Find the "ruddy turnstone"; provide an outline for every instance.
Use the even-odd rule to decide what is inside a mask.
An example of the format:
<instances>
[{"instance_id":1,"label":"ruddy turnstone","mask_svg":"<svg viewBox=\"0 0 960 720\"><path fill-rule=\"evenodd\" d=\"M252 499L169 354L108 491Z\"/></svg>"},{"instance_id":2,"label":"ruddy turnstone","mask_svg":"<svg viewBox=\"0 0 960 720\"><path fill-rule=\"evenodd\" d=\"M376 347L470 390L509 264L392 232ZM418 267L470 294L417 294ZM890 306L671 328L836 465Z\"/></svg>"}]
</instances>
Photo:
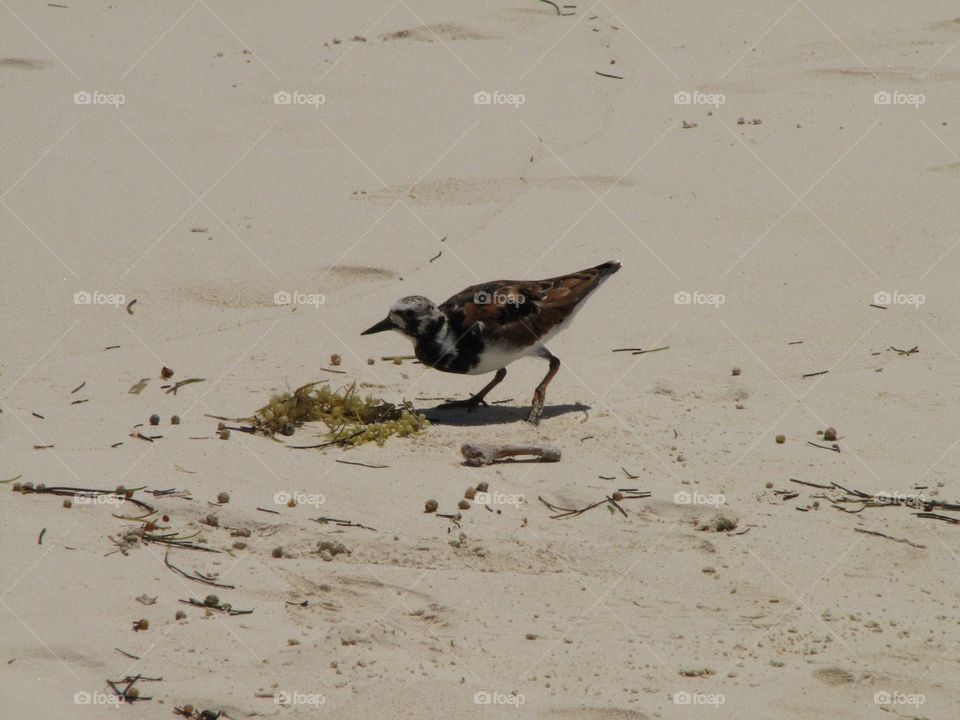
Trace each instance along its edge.
<instances>
[{"instance_id":1,"label":"ruddy turnstone","mask_svg":"<svg viewBox=\"0 0 960 720\"><path fill-rule=\"evenodd\" d=\"M425 365L446 372L466 374L483 374L495 371L494 378L476 394L467 399L445 403L440 408L464 407L469 409L486 404L484 397L506 376L506 366L522 357L534 355L549 360L549 370L535 391L528 418L529 422L536 424L543 409L546 388L559 369L561 361L547 349L546 342L568 326L585 298L607 278L621 268L620 262L610 261L589 269L539 281L494 281L468 287L438 306L423 296L407 296L394 303L386 318L364 331L363 336L394 329L413 341L417 358Z\"/></svg>"}]
</instances>

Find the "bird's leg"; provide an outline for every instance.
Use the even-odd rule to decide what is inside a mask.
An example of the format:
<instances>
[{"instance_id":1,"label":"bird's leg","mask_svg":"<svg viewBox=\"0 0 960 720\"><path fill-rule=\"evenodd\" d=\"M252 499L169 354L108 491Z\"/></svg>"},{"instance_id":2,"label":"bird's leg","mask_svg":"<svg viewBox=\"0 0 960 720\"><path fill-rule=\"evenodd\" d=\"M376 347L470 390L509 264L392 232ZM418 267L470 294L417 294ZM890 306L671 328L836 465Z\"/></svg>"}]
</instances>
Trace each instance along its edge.
<instances>
[{"instance_id":1,"label":"bird's leg","mask_svg":"<svg viewBox=\"0 0 960 720\"><path fill-rule=\"evenodd\" d=\"M549 360L549 369L546 375L536 389L534 394L530 412L528 416L527 421L534 425L538 424L545 400L545 392L548 385L560 368L560 360L549 352L545 347L539 355Z\"/></svg>"},{"instance_id":2,"label":"bird's leg","mask_svg":"<svg viewBox=\"0 0 960 720\"><path fill-rule=\"evenodd\" d=\"M436 407L442 409L464 408L471 410L480 405L486 406L485 397L493 388L503 380L506 375L506 369L501 367L496 373L493 379L479 392L467 399L446 402Z\"/></svg>"}]
</instances>

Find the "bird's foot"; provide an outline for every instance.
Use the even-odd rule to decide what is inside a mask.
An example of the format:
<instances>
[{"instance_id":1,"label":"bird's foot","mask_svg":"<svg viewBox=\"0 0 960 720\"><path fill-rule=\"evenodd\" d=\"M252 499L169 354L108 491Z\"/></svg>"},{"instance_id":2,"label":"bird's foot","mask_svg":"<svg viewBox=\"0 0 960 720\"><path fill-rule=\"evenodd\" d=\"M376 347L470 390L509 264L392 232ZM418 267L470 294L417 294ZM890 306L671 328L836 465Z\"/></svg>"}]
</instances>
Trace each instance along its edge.
<instances>
[{"instance_id":1,"label":"bird's foot","mask_svg":"<svg viewBox=\"0 0 960 720\"><path fill-rule=\"evenodd\" d=\"M488 403L484 400L482 396L475 395L466 399L449 401L438 405L436 409L461 409L465 408L469 412L479 406L487 407Z\"/></svg>"},{"instance_id":2,"label":"bird's foot","mask_svg":"<svg viewBox=\"0 0 960 720\"><path fill-rule=\"evenodd\" d=\"M533 425L538 425L540 417L543 411L543 402L535 399L530 409L530 411L526 420Z\"/></svg>"}]
</instances>

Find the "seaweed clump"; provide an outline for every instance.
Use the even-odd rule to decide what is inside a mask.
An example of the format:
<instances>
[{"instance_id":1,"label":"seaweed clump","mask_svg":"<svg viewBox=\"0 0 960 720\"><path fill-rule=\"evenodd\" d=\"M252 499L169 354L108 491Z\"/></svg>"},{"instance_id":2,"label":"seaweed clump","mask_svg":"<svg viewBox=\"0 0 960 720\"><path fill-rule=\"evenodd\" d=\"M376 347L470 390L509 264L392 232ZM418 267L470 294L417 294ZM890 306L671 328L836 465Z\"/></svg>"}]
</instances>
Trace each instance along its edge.
<instances>
[{"instance_id":1,"label":"seaweed clump","mask_svg":"<svg viewBox=\"0 0 960 720\"><path fill-rule=\"evenodd\" d=\"M356 382L343 389L331 390L323 381L305 384L294 391L274 396L269 403L257 411L252 418L255 429L271 435L277 433L292 435L296 426L305 422L323 421L329 429L327 436L331 444L358 445L371 441L381 445L392 435L405 437L421 430L430 423L423 414L417 414L409 400L397 405L372 396L361 397L356 391Z\"/></svg>"}]
</instances>

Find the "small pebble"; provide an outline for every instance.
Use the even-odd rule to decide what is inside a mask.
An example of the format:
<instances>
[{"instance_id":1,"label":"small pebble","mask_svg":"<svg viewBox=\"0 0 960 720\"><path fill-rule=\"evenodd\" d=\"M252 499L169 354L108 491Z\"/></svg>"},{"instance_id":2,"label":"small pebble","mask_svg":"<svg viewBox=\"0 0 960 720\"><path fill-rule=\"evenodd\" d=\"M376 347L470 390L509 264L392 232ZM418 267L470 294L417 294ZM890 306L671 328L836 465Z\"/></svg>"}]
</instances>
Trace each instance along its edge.
<instances>
[{"instance_id":1,"label":"small pebble","mask_svg":"<svg viewBox=\"0 0 960 720\"><path fill-rule=\"evenodd\" d=\"M204 518L204 523L212 527L219 527L219 522L217 516L213 514L209 514Z\"/></svg>"},{"instance_id":2,"label":"small pebble","mask_svg":"<svg viewBox=\"0 0 960 720\"><path fill-rule=\"evenodd\" d=\"M475 499L476 492L477 492L475 488L471 486L467 488L464 494L464 498L471 500Z\"/></svg>"},{"instance_id":3,"label":"small pebble","mask_svg":"<svg viewBox=\"0 0 960 720\"><path fill-rule=\"evenodd\" d=\"M71 508L73 503L72 504L72 500L68 498L69 499L64 499L63 503L63 507L66 508Z\"/></svg>"},{"instance_id":4,"label":"small pebble","mask_svg":"<svg viewBox=\"0 0 960 720\"><path fill-rule=\"evenodd\" d=\"M277 547L272 550L272 556L275 558L282 558L284 554L283 549L282 547Z\"/></svg>"},{"instance_id":5,"label":"small pebble","mask_svg":"<svg viewBox=\"0 0 960 720\"><path fill-rule=\"evenodd\" d=\"M149 423L151 426L155 426L159 425L160 421L160 416L156 414L152 414L149 419Z\"/></svg>"},{"instance_id":6,"label":"small pebble","mask_svg":"<svg viewBox=\"0 0 960 720\"><path fill-rule=\"evenodd\" d=\"M785 435L781 434L777 435L775 439L776 443L781 444L785 443L786 439Z\"/></svg>"},{"instance_id":7,"label":"small pebble","mask_svg":"<svg viewBox=\"0 0 960 720\"><path fill-rule=\"evenodd\" d=\"M428 499L425 504L425 513L431 513L436 512L438 508L438 502L433 499Z\"/></svg>"},{"instance_id":8,"label":"small pebble","mask_svg":"<svg viewBox=\"0 0 960 720\"><path fill-rule=\"evenodd\" d=\"M766 488L769 489L773 488L774 485L773 482L768 481L765 485Z\"/></svg>"},{"instance_id":9,"label":"small pebble","mask_svg":"<svg viewBox=\"0 0 960 720\"><path fill-rule=\"evenodd\" d=\"M338 366L341 364L342 360L341 356L338 354L333 354L330 358L330 364L333 366Z\"/></svg>"},{"instance_id":10,"label":"small pebble","mask_svg":"<svg viewBox=\"0 0 960 720\"><path fill-rule=\"evenodd\" d=\"M372 358L368 358L367 360L367 364L370 365L374 365L375 363L374 359Z\"/></svg>"},{"instance_id":11,"label":"small pebble","mask_svg":"<svg viewBox=\"0 0 960 720\"><path fill-rule=\"evenodd\" d=\"M393 364L397 365L401 365L402 363L402 358L398 357L395 357L393 360Z\"/></svg>"},{"instance_id":12,"label":"small pebble","mask_svg":"<svg viewBox=\"0 0 960 720\"><path fill-rule=\"evenodd\" d=\"M615 501L619 501L623 500L623 493L618 491L613 493L612 498Z\"/></svg>"},{"instance_id":13,"label":"small pebble","mask_svg":"<svg viewBox=\"0 0 960 720\"><path fill-rule=\"evenodd\" d=\"M466 499L461 499L458 503L458 508L462 510L466 510L470 508L471 507L470 502Z\"/></svg>"},{"instance_id":14,"label":"small pebble","mask_svg":"<svg viewBox=\"0 0 960 720\"><path fill-rule=\"evenodd\" d=\"M232 546L233 548L238 550L242 550L247 548L247 543L242 541L235 541Z\"/></svg>"},{"instance_id":15,"label":"small pebble","mask_svg":"<svg viewBox=\"0 0 960 720\"><path fill-rule=\"evenodd\" d=\"M836 429L832 427L829 427L824 430L823 435L824 440L829 441L837 441L837 433Z\"/></svg>"},{"instance_id":16,"label":"small pebble","mask_svg":"<svg viewBox=\"0 0 960 720\"><path fill-rule=\"evenodd\" d=\"M144 631L149 629L149 621L145 619L139 619L134 625L134 631Z\"/></svg>"},{"instance_id":17,"label":"small pebble","mask_svg":"<svg viewBox=\"0 0 960 720\"><path fill-rule=\"evenodd\" d=\"M181 420L179 416L177 415L173 415L170 420L171 425L179 425Z\"/></svg>"},{"instance_id":18,"label":"small pebble","mask_svg":"<svg viewBox=\"0 0 960 720\"><path fill-rule=\"evenodd\" d=\"M534 633L526 633L525 635L525 639L530 640L536 640L538 637L538 635Z\"/></svg>"},{"instance_id":19,"label":"small pebble","mask_svg":"<svg viewBox=\"0 0 960 720\"><path fill-rule=\"evenodd\" d=\"M227 504L230 500L230 495L226 492L220 492L217 497L217 501L222 504Z\"/></svg>"},{"instance_id":20,"label":"small pebble","mask_svg":"<svg viewBox=\"0 0 960 720\"><path fill-rule=\"evenodd\" d=\"M734 367L732 370L732 374L733 376L737 376L741 375L741 371L742 372L740 367Z\"/></svg>"},{"instance_id":21,"label":"small pebble","mask_svg":"<svg viewBox=\"0 0 960 720\"><path fill-rule=\"evenodd\" d=\"M127 698L135 700L139 697L139 689L135 687L130 687L124 694Z\"/></svg>"},{"instance_id":22,"label":"small pebble","mask_svg":"<svg viewBox=\"0 0 960 720\"><path fill-rule=\"evenodd\" d=\"M178 610L175 614L175 619L177 620L181 620L186 618L187 617L186 613L182 610Z\"/></svg>"},{"instance_id":23,"label":"small pebble","mask_svg":"<svg viewBox=\"0 0 960 720\"><path fill-rule=\"evenodd\" d=\"M476 488L478 492L487 492L489 489L489 482L484 481L477 484Z\"/></svg>"},{"instance_id":24,"label":"small pebble","mask_svg":"<svg viewBox=\"0 0 960 720\"><path fill-rule=\"evenodd\" d=\"M222 440L228 440L230 436L230 429L223 429L218 431L218 437Z\"/></svg>"},{"instance_id":25,"label":"small pebble","mask_svg":"<svg viewBox=\"0 0 960 720\"><path fill-rule=\"evenodd\" d=\"M295 498L290 498L287 503L288 507L292 508L297 506L297 502Z\"/></svg>"},{"instance_id":26,"label":"small pebble","mask_svg":"<svg viewBox=\"0 0 960 720\"><path fill-rule=\"evenodd\" d=\"M206 596L203 602L204 606L210 607L219 606L220 602L218 596L211 594Z\"/></svg>"},{"instance_id":27,"label":"small pebble","mask_svg":"<svg viewBox=\"0 0 960 720\"><path fill-rule=\"evenodd\" d=\"M165 380L170 378L174 375L174 371L168 367L164 366L161 371L161 378Z\"/></svg>"}]
</instances>

